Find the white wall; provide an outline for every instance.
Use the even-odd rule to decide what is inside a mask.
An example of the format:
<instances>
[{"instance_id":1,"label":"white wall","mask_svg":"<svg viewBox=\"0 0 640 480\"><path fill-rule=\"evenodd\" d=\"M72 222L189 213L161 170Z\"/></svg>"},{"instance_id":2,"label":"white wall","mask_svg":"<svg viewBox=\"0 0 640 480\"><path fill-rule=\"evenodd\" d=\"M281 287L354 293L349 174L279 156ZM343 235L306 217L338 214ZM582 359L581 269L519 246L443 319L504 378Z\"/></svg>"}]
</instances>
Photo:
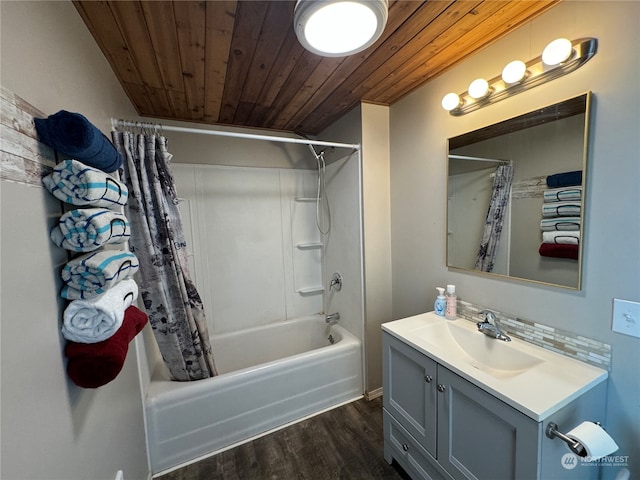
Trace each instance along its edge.
<instances>
[{"instance_id":1,"label":"white wall","mask_svg":"<svg viewBox=\"0 0 640 480\"><path fill-rule=\"evenodd\" d=\"M146 479L149 473L145 443L141 393L138 377L135 348L131 347L124 368L116 380L96 390L81 389L67 379L63 352L64 342L59 333L59 324L64 303L57 297L62 284L58 273L67 256L48 240L48 229L60 213L60 204L42 188L1 181L2 315L2 421L2 460L0 476L4 479L58 480L114 479L117 469L122 469L127 479ZM115 78L107 62L92 39L71 2L23 2L1 1L0 5L1 25L1 84L48 115L63 109L80 112L108 134L111 115L133 118L135 113Z\"/></svg>"},{"instance_id":2,"label":"white wall","mask_svg":"<svg viewBox=\"0 0 640 480\"><path fill-rule=\"evenodd\" d=\"M360 143L362 147L362 218L364 261L365 346L366 380L365 391L373 396L380 393L382 376L381 324L392 319L390 204L390 185L389 178L390 166L389 143L389 107L363 103L322 133L321 138L328 138L347 143Z\"/></svg>"},{"instance_id":3,"label":"white wall","mask_svg":"<svg viewBox=\"0 0 640 480\"><path fill-rule=\"evenodd\" d=\"M322 250L318 248L299 248L298 244L320 243L321 236L316 226L316 202L295 200L301 198L315 198L317 173L311 170L176 164L171 166L181 202L180 207L187 236L189 254L193 253L193 271L197 287L204 304L210 335L222 334L319 313L323 310L323 291L300 294L297 290L323 287Z\"/></svg>"},{"instance_id":4,"label":"white wall","mask_svg":"<svg viewBox=\"0 0 640 480\"><path fill-rule=\"evenodd\" d=\"M612 298L640 301L640 165L638 161L640 113L640 61L636 48L640 41L640 2L591 2L565 1L538 18L434 80L391 107L391 209L393 276L393 316L399 318L432 309L436 286L446 283L456 284L459 298L604 341L613 346L613 362L609 381L606 427L620 445L619 455L628 455L633 477L640 475L640 459L637 448L640 435L640 376L640 340L611 331ZM594 91L587 188L588 194L582 290L575 292L544 286L448 271L445 265L446 185L446 139L587 91ZM440 108L441 98L449 91L464 92L469 82L478 76L493 77L514 57L526 60L536 57L548 42L563 35L569 38L598 37L598 54L580 69L552 82L462 117L452 117ZM604 468L606 478L612 478L615 468Z\"/></svg>"},{"instance_id":5,"label":"white wall","mask_svg":"<svg viewBox=\"0 0 640 480\"><path fill-rule=\"evenodd\" d=\"M340 312L341 316L340 324L359 338L364 346L364 315L362 237L361 178L360 160L357 152L327 166L326 171L326 187L331 213L331 232L325 237L324 266L325 308L326 313ZM328 288L334 271L340 273L343 279L343 285L340 291Z\"/></svg>"},{"instance_id":6,"label":"white wall","mask_svg":"<svg viewBox=\"0 0 640 480\"><path fill-rule=\"evenodd\" d=\"M361 107L362 111L363 196L365 279L366 343L367 347L367 391L370 392L382 386L382 345L380 324L392 320L392 291L390 287L391 271L390 195L389 171L390 173L389 112L388 107L364 103Z\"/></svg>"}]
</instances>

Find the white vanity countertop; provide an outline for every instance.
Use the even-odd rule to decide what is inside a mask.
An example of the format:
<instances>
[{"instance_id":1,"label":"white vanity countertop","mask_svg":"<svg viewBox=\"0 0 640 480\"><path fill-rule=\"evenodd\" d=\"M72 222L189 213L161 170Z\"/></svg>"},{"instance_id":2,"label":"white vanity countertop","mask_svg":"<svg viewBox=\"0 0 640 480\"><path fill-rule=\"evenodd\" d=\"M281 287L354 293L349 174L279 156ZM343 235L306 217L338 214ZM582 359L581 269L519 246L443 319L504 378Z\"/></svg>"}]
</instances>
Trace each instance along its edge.
<instances>
[{"instance_id":1,"label":"white vanity countertop","mask_svg":"<svg viewBox=\"0 0 640 480\"><path fill-rule=\"evenodd\" d=\"M382 324L382 329L392 335L533 419L537 421L542 421L596 385L606 380L608 376L607 371L515 338L509 343L489 337L478 331L475 323L464 319L448 320L431 312Z\"/></svg>"}]
</instances>

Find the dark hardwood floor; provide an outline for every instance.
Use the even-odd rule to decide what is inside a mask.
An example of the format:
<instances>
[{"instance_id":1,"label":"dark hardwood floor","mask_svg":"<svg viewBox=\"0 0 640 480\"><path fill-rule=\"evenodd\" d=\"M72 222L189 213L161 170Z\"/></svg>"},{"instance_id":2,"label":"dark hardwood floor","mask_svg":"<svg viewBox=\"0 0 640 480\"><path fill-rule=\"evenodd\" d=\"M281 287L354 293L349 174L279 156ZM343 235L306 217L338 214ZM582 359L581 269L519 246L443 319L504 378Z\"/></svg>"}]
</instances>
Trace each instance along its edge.
<instances>
[{"instance_id":1,"label":"dark hardwood floor","mask_svg":"<svg viewBox=\"0 0 640 480\"><path fill-rule=\"evenodd\" d=\"M362 399L329 411L201 461L161 476L159 480L208 480L212 479L245 480L263 479L286 480L293 479L316 480L370 480L374 479L409 480L408 475L394 462L391 466L383 459L382 397L369 401Z\"/></svg>"}]
</instances>

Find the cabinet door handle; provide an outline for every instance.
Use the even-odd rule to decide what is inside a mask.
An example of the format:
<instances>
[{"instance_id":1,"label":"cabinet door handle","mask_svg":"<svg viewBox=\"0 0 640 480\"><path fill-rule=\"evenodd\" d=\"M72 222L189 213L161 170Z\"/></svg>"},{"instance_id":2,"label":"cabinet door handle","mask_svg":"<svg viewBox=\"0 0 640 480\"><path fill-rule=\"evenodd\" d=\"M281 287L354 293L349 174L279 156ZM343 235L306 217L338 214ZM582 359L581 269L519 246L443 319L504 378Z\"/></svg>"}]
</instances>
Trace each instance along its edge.
<instances>
[{"instance_id":1,"label":"cabinet door handle","mask_svg":"<svg viewBox=\"0 0 640 480\"><path fill-rule=\"evenodd\" d=\"M433 379L432 376L428 375L426 375L425 374L424 379L426 383L431 383Z\"/></svg>"},{"instance_id":2,"label":"cabinet door handle","mask_svg":"<svg viewBox=\"0 0 640 480\"><path fill-rule=\"evenodd\" d=\"M446 390L446 386L442 384L439 384L437 387L438 391L440 392L444 392Z\"/></svg>"},{"instance_id":3,"label":"cabinet door handle","mask_svg":"<svg viewBox=\"0 0 640 480\"><path fill-rule=\"evenodd\" d=\"M408 451L409 449L409 448L408 444L403 444L402 447L404 451Z\"/></svg>"}]
</instances>

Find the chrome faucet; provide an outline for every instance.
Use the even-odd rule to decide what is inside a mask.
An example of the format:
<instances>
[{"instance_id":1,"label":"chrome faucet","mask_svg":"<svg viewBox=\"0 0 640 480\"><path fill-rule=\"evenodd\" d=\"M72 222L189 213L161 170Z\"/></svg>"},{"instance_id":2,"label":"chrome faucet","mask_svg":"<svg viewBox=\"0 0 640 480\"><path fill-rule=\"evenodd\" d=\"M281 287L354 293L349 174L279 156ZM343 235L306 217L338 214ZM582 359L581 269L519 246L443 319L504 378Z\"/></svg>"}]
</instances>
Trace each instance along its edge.
<instances>
[{"instance_id":1,"label":"chrome faucet","mask_svg":"<svg viewBox=\"0 0 640 480\"><path fill-rule=\"evenodd\" d=\"M512 340L510 337L502 332L495 322L496 318L494 313L489 310L484 310L478 313L485 318L483 322L477 322L477 327L479 331L488 336L501 340L508 342Z\"/></svg>"},{"instance_id":2,"label":"chrome faucet","mask_svg":"<svg viewBox=\"0 0 640 480\"><path fill-rule=\"evenodd\" d=\"M341 313L338 312L334 313L326 315L325 320L326 323L330 324L334 324L338 322L339 319L340 321L340 314Z\"/></svg>"}]
</instances>

